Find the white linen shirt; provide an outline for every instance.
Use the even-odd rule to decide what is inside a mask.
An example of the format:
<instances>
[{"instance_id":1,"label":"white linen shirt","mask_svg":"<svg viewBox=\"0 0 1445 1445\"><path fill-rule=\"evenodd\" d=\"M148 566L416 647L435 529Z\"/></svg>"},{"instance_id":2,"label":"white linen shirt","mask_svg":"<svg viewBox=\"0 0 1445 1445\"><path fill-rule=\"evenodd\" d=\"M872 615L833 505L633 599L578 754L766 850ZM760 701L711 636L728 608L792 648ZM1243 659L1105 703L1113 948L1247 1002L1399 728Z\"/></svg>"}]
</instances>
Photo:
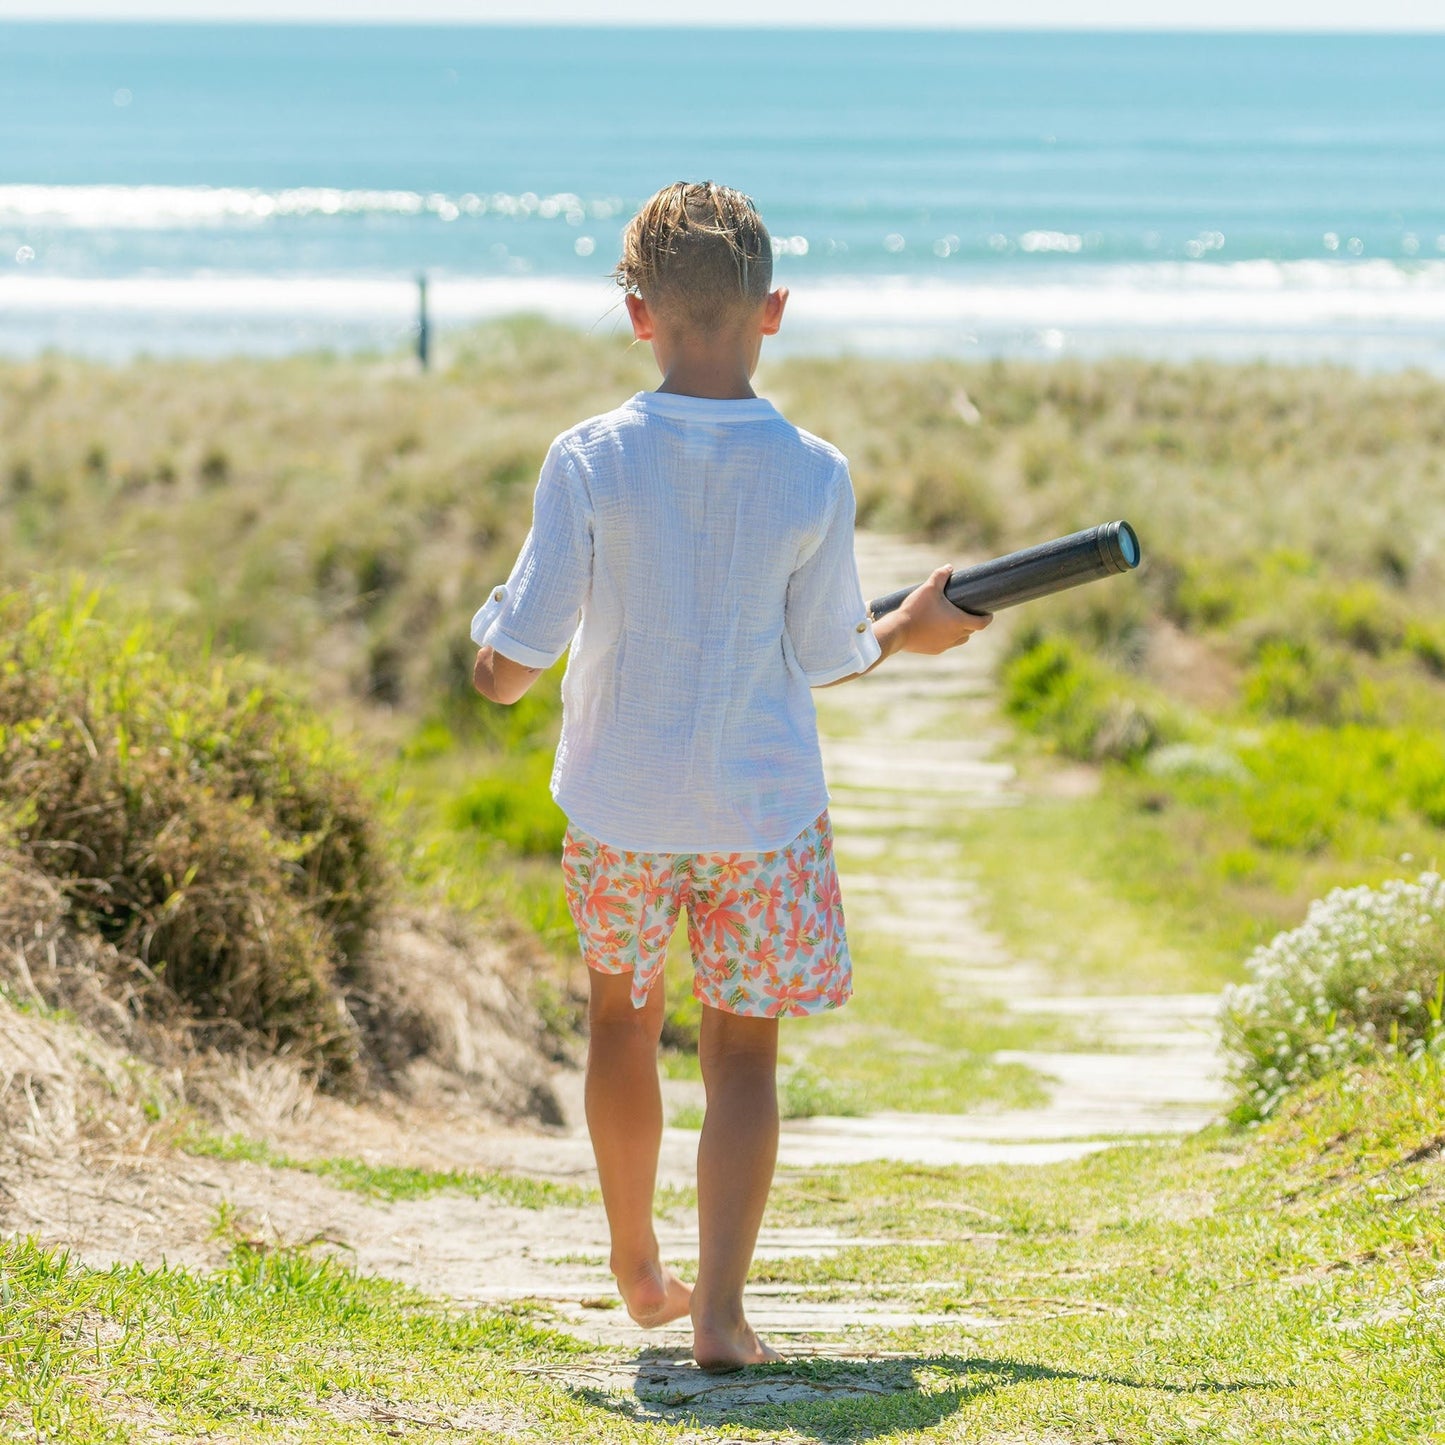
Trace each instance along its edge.
<instances>
[{"instance_id":1,"label":"white linen shirt","mask_svg":"<svg viewBox=\"0 0 1445 1445\"><path fill-rule=\"evenodd\" d=\"M473 617L471 638L524 665L543 669L572 647L562 687L563 723L551 792L573 825L618 849L663 852L763 852L783 847L813 822L828 803L810 689L868 669L880 654L861 594L853 549L854 498L846 462L838 450L790 424L766 399L722 400L647 392L558 436L547 454L537 488L532 527L509 578Z\"/></svg>"}]
</instances>

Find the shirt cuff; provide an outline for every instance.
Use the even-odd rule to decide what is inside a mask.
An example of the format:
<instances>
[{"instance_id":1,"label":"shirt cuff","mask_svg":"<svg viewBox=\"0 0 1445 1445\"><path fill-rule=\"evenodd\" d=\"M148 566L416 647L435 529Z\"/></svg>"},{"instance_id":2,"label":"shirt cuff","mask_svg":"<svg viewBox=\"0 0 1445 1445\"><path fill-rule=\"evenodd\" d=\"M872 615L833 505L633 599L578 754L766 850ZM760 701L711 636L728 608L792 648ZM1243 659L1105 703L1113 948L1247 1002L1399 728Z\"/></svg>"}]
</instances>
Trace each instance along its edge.
<instances>
[{"instance_id":1,"label":"shirt cuff","mask_svg":"<svg viewBox=\"0 0 1445 1445\"><path fill-rule=\"evenodd\" d=\"M470 631L471 638L479 646L490 646L499 654L524 666L545 669L554 664L566 648L553 652L539 650L511 636L500 625L509 591L504 585L494 588L486 603L476 612L472 620Z\"/></svg>"},{"instance_id":2,"label":"shirt cuff","mask_svg":"<svg viewBox=\"0 0 1445 1445\"><path fill-rule=\"evenodd\" d=\"M867 671L881 657L881 647L875 637L870 623L864 623L855 634L855 640L851 655L847 660L829 668L813 671L805 670L805 677L811 687L821 687Z\"/></svg>"}]
</instances>

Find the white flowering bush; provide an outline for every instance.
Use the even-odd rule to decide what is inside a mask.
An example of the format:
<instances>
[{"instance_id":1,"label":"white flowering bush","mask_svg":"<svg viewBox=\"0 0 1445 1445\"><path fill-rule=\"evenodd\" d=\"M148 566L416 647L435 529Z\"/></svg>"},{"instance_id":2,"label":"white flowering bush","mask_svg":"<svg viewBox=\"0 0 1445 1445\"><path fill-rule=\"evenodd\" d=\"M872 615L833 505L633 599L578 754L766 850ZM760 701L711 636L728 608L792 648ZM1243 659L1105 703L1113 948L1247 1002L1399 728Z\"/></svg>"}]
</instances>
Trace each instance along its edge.
<instances>
[{"instance_id":1,"label":"white flowering bush","mask_svg":"<svg viewBox=\"0 0 1445 1445\"><path fill-rule=\"evenodd\" d=\"M1257 950L1246 965L1250 980L1226 990L1223 1015L1224 1041L1237 1098L1233 1117L1242 1123L1267 1117L1291 1089L1348 1063L1382 1057L1445 1053L1445 877L1429 871L1415 881L1393 880L1378 888L1338 889L1311 904L1304 923Z\"/></svg>"}]
</instances>

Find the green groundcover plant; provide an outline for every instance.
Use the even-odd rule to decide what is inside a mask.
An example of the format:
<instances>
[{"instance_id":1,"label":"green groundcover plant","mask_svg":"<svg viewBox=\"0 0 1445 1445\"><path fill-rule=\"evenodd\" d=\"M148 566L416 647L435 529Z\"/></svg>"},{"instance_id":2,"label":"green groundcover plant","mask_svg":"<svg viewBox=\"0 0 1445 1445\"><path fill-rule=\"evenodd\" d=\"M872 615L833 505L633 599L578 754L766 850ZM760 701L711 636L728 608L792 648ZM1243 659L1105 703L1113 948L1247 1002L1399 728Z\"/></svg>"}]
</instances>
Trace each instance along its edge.
<instances>
[{"instance_id":1,"label":"green groundcover plant","mask_svg":"<svg viewBox=\"0 0 1445 1445\"><path fill-rule=\"evenodd\" d=\"M1248 981L1225 991L1224 1032L1237 1098L1234 1117L1242 1123L1269 1116L1293 1088L1347 1064L1372 1058L1445 1053L1445 877L1429 871L1414 881L1392 880L1377 888L1337 889L1311 905L1304 924L1277 937L1247 960Z\"/></svg>"}]
</instances>

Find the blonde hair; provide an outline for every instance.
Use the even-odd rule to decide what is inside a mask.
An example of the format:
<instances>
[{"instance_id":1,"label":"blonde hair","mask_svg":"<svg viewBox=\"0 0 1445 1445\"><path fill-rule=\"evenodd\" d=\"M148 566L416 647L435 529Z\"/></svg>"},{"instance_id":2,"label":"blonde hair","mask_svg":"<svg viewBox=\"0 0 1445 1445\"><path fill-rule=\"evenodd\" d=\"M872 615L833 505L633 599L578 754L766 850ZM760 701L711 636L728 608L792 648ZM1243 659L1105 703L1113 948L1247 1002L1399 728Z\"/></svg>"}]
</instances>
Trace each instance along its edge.
<instances>
[{"instance_id":1,"label":"blonde hair","mask_svg":"<svg viewBox=\"0 0 1445 1445\"><path fill-rule=\"evenodd\" d=\"M630 222L623 233L621 257L613 273L619 286L642 295L653 306L701 329L716 326L740 305L755 306L768 295L772 276L771 238L751 198L736 190L707 181L700 183L676 182L658 191Z\"/></svg>"}]
</instances>

